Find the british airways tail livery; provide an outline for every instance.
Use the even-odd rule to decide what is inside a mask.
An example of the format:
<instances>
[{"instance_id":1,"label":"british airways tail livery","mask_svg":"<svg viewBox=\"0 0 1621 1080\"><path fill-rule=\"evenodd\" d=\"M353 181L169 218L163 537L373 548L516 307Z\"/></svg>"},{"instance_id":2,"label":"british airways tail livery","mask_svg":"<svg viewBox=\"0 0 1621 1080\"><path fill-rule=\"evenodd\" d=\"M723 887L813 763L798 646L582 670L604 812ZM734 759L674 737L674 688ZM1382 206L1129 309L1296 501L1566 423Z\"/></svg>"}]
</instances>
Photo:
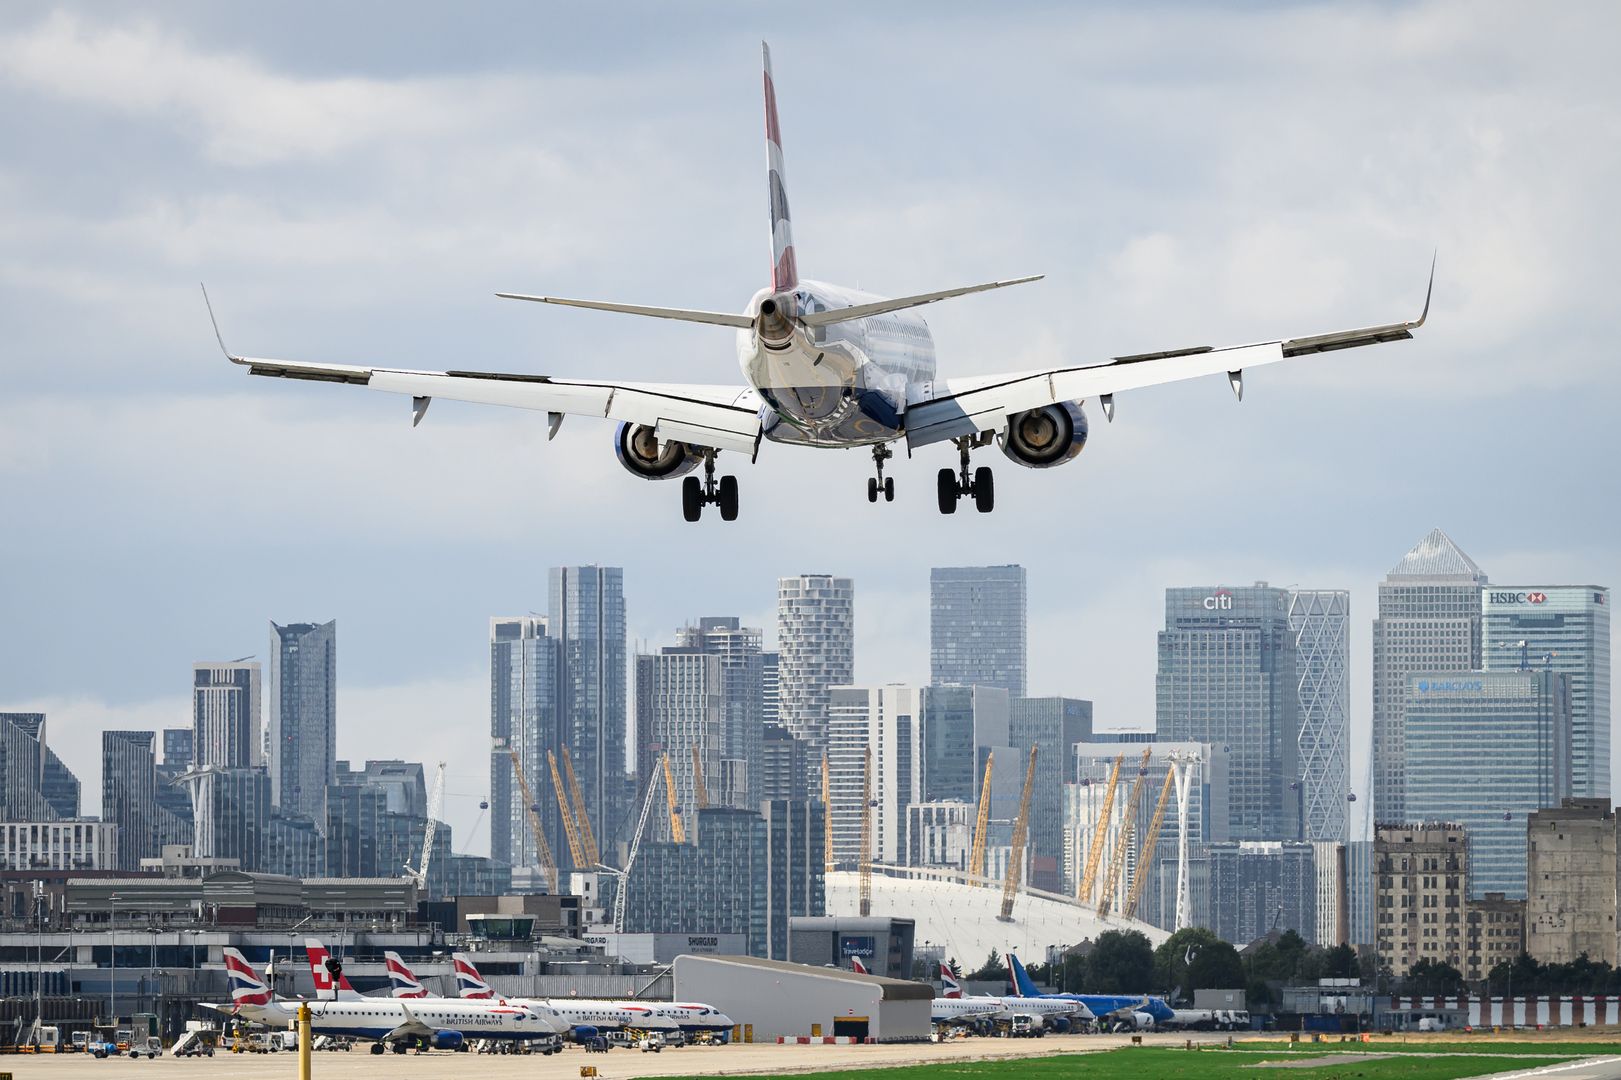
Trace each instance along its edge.
<instances>
[{"instance_id":1,"label":"british airways tail livery","mask_svg":"<svg viewBox=\"0 0 1621 1080\"><path fill-rule=\"evenodd\" d=\"M889 298L800 277L791 222L776 90L768 47L764 51L765 124L771 261L768 281L737 314L507 292L503 298L717 326L734 331L743 385L635 382L463 369L432 371L247 357L229 352L215 322L215 337L228 358L254 375L357 385L412 397L412 425L420 423L434 397L545 411L551 438L569 414L617 421L614 450L624 469L643 480L680 479L685 520L697 521L710 504L729 522L740 512L737 476L715 474L722 452L754 464L764 442L829 449L870 448L875 474L867 480L868 501L893 501L895 488L884 467L902 441L908 454L945 443L957 450L957 465L937 471L937 502L941 514L952 514L966 498L983 514L995 506L994 477L989 465L972 466L971 454L992 444L1021 468L1047 469L1074 460L1089 438L1083 402L1092 397L1111 422L1120 392L1202 376L1223 375L1241 401L1244 371L1292 358L1411 338L1428 317L1429 291L1418 319L1229 347L1196 344L1000 375L945 378L938 376L934 340L919 310L935 302L1039 280L1040 274Z\"/></svg>"},{"instance_id":2,"label":"british airways tail livery","mask_svg":"<svg viewBox=\"0 0 1621 1080\"><path fill-rule=\"evenodd\" d=\"M386 969L390 979L392 990L392 996L396 998L419 999L429 997L428 992L396 951L389 950L384 953Z\"/></svg>"}]
</instances>

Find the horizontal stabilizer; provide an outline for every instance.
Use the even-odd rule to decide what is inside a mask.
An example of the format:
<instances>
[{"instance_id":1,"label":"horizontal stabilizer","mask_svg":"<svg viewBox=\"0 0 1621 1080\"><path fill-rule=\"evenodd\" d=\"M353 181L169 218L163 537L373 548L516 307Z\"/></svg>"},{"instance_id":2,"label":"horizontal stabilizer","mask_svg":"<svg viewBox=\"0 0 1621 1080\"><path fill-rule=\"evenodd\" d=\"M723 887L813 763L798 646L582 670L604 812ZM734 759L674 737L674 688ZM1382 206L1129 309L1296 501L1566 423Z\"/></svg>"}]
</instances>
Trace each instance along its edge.
<instances>
[{"instance_id":1,"label":"horizontal stabilizer","mask_svg":"<svg viewBox=\"0 0 1621 1080\"><path fill-rule=\"evenodd\" d=\"M1045 275L1036 275L1014 279L997 281L935 292L878 301L872 303L800 315L800 322L813 327L824 326L869 317L929 304L946 299L1040 280Z\"/></svg>"},{"instance_id":2,"label":"horizontal stabilizer","mask_svg":"<svg viewBox=\"0 0 1621 1080\"><path fill-rule=\"evenodd\" d=\"M534 295L500 292L497 297L652 317L738 328L750 328L753 321L746 315L721 312L713 312L645 306Z\"/></svg>"}]
</instances>

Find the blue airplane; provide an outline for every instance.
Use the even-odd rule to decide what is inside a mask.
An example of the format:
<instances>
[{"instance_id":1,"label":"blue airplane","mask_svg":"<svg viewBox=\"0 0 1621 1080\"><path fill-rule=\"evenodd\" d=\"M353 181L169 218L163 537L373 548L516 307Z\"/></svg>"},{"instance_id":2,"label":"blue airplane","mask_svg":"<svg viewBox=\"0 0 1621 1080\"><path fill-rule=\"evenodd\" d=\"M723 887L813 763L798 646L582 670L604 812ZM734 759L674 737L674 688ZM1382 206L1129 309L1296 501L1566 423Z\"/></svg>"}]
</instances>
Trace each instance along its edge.
<instances>
[{"instance_id":1,"label":"blue airplane","mask_svg":"<svg viewBox=\"0 0 1621 1080\"><path fill-rule=\"evenodd\" d=\"M1172 1020L1175 1015L1174 1010L1160 998L1146 995L1117 995L1060 993L1046 994L1040 992L1015 954L1008 953L1007 960L1018 997L1063 999L1078 1002L1097 1020L1107 1022L1110 1018L1130 1021L1137 1027L1154 1026ZM1151 1019L1152 1025L1141 1023L1139 1013Z\"/></svg>"}]
</instances>

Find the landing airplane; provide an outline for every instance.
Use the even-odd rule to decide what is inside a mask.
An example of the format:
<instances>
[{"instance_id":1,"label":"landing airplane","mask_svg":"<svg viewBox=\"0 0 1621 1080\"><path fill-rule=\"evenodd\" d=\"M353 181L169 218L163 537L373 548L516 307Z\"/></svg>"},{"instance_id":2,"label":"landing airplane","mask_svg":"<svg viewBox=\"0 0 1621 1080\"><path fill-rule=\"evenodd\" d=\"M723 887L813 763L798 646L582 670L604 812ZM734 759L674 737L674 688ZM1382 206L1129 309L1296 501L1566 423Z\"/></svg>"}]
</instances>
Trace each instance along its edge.
<instances>
[{"instance_id":1,"label":"landing airplane","mask_svg":"<svg viewBox=\"0 0 1621 1080\"><path fill-rule=\"evenodd\" d=\"M724 521L738 517L739 489L735 475L716 476L716 457L726 451L754 463L764 441L834 449L870 447L876 475L867 481L868 501L894 500L894 479L883 474L894 444L904 442L907 454L945 442L957 448L958 466L937 472L937 503L941 514L952 514L965 497L983 514L994 508L994 475L988 465L971 468L970 453L996 442L1005 457L1021 467L1046 469L1075 459L1089 436L1083 401L1094 397L1112 422L1118 392L1221 373L1241 401L1244 370L1300 356L1411 338L1428 316L1429 292L1418 320L1228 347L1197 345L1117 356L1103 363L961 378L939 378L933 337L916 309L939 301L1035 281L1041 274L891 298L799 277L784 178L784 160L769 48L764 46L764 97L772 264L770 285L756 292L741 313L718 312L502 292L504 298L732 328L745 385L625 382L479 370L417 371L381 365L350 365L245 357L227 349L215 320L215 336L226 356L255 375L356 385L412 396L414 426L421 421L434 397L546 411L551 439L569 414L616 420L615 449L622 467L643 480L682 478L682 516L696 522L706 505L717 505Z\"/></svg>"},{"instance_id":2,"label":"landing airplane","mask_svg":"<svg viewBox=\"0 0 1621 1080\"><path fill-rule=\"evenodd\" d=\"M583 1040L603 1031L632 1029L666 1031L680 1030L687 1033L706 1032L725 1043L736 1025L729 1016L704 1003L554 997L541 999L509 999L520 1001L529 1001L555 1009L571 1026L574 1038ZM470 957L464 953L454 953L453 962L460 995L468 999L486 999L495 995L495 991L483 978Z\"/></svg>"},{"instance_id":3,"label":"landing airplane","mask_svg":"<svg viewBox=\"0 0 1621 1080\"><path fill-rule=\"evenodd\" d=\"M1122 995L1061 993L1047 994L1041 993L1016 955L1010 953L1005 957L1017 991L1016 1001L1052 1000L1069 1001L1084 1005L1097 1021L1107 1023L1112 1020L1123 1022L1142 1030L1150 1030L1174 1017L1174 1012L1162 999L1146 995Z\"/></svg>"},{"instance_id":4,"label":"landing airplane","mask_svg":"<svg viewBox=\"0 0 1621 1080\"><path fill-rule=\"evenodd\" d=\"M427 999L414 1003L383 998L353 1000L323 1000L310 1003L312 1034L345 1036L373 1040L372 1053L381 1055L390 1043L400 1053L408 1043L420 1040L435 1049L457 1050L468 1038L520 1041L544 1040L568 1030L564 1019L551 1009L504 1001L468 1002L452 999ZM223 950L233 1004L204 1006L226 1015L238 1015L273 1028L284 1029L297 1018L296 1004L276 1000L269 988L238 950L229 947Z\"/></svg>"},{"instance_id":5,"label":"landing airplane","mask_svg":"<svg viewBox=\"0 0 1621 1080\"><path fill-rule=\"evenodd\" d=\"M959 982L948 965L943 962L938 965L943 994L934 1000L933 1007L937 1013L948 1011L950 1006L942 1006L942 1002L952 1002L992 1009L987 1015L1006 1018L1018 1013L1037 1016L1048 1026L1060 1031L1068 1030L1070 1018L1093 1019L1092 1015L1082 1003L1044 998L1025 998L996 995L964 995Z\"/></svg>"}]
</instances>

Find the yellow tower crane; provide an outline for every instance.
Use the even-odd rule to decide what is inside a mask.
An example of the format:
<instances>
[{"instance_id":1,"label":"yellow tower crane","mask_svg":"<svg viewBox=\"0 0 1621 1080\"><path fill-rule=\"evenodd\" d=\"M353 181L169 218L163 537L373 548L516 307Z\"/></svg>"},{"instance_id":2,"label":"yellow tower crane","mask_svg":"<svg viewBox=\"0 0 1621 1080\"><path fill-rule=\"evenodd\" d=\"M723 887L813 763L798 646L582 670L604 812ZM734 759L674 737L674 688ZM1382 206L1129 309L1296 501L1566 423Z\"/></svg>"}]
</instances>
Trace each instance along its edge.
<instances>
[{"instance_id":1,"label":"yellow tower crane","mask_svg":"<svg viewBox=\"0 0 1621 1080\"><path fill-rule=\"evenodd\" d=\"M670 832L672 841L678 844L686 843L685 829L682 821L676 794L673 772L667 752L662 757L662 768L665 781L665 788Z\"/></svg>"},{"instance_id":2,"label":"yellow tower crane","mask_svg":"<svg viewBox=\"0 0 1621 1080\"><path fill-rule=\"evenodd\" d=\"M551 892L556 895L559 891L558 870L539 817L539 806L535 801L528 782L524 774L519 756L515 748L508 747L507 750L522 794L541 867L547 876Z\"/></svg>"},{"instance_id":3,"label":"yellow tower crane","mask_svg":"<svg viewBox=\"0 0 1621 1080\"><path fill-rule=\"evenodd\" d=\"M831 872L834 868L834 857L833 830L830 791L830 774L827 754L823 752L821 766L821 798L824 805L824 852L825 870Z\"/></svg>"},{"instance_id":4,"label":"yellow tower crane","mask_svg":"<svg viewBox=\"0 0 1621 1080\"><path fill-rule=\"evenodd\" d=\"M574 866L578 868L587 868L594 864L586 862L586 855L576 825L554 752L547 750L548 763L553 782L561 818Z\"/></svg>"},{"instance_id":5,"label":"yellow tower crane","mask_svg":"<svg viewBox=\"0 0 1621 1080\"><path fill-rule=\"evenodd\" d=\"M1136 870L1123 912L1127 918L1134 918L1145 882L1146 877L1151 867L1163 821L1169 795L1174 783L1175 769L1168 769L1165 782L1162 786L1146 838L1139 856Z\"/></svg>"},{"instance_id":6,"label":"yellow tower crane","mask_svg":"<svg viewBox=\"0 0 1621 1080\"><path fill-rule=\"evenodd\" d=\"M563 767L572 796L576 826L579 830L582 847L589 866L594 867L600 865L601 859L599 850L589 818L580 785L576 776L568 748L564 746L562 750Z\"/></svg>"},{"instance_id":7,"label":"yellow tower crane","mask_svg":"<svg viewBox=\"0 0 1621 1080\"><path fill-rule=\"evenodd\" d=\"M697 809L708 808L709 803L708 795L703 775L701 753L697 744L693 744L690 749L692 758L695 798Z\"/></svg>"},{"instance_id":8,"label":"yellow tower crane","mask_svg":"<svg viewBox=\"0 0 1621 1080\"><path fill-rule=\"evenodd\" d=\"M1107 916L1113 905L1113 895L1120 878L1129 846L1129 834L1133 828L1140 797L1152 749L1144 751L1137 776L1134 780L1119 830L1117 843L1111 859L1098 904L1099 916Z\"/></svg>"},{"instance_id":9,"label":"yellow tower crane","mask_svg":"<svg viewBox=\"0 0 1621 1080\"><path fill-rule=\"evenodd\" d=\"M872 787L873 756L869 742L865 757L859 863L858 867L859 881L859 914L863 917L870 916L871 910L872 847L873 792Z\"/></svg>"},{"instance_id":10,"label":"yellow tower crane","mask_svg":"<svg viewBox=\"0 0 1621 1080\"><path fill-rule=\"evenodd\" d=\"M1120 771L1124 757L1123 753L1116 758L1111 768L1099 817L1092 825L1093 833L1081 882L1077 891L1077 900L1083 903L1091 903L1098 867L1111 814Z\"/></svg>"},{"instance_id":11,"label":"yellow tower crane","mask_svg":"<svg viewBox=\"0 0 1621 1080\"><path fill-rule=\"evenodd\" d=\"M980 794L970 856L967 871L971 878L983 879L986 875L985 862L986 858L994 751L989 751L987 756Z\"/></svg>"},{"instance_id":12,"label":"yellow tower crane","mask_svg":"<svg viewBox=\"0 0 1621 1080\"><path fill-rule=\"evenodd\" d=\"M998 919L1005 922L1012 921L1012 911L1022 871L1023 853L1028 837L1029 817L1037 758L1037 746L1031 746L1019 812L1015 824L1003 887L1001 910Z\"/></svg>"}]
</instances>

